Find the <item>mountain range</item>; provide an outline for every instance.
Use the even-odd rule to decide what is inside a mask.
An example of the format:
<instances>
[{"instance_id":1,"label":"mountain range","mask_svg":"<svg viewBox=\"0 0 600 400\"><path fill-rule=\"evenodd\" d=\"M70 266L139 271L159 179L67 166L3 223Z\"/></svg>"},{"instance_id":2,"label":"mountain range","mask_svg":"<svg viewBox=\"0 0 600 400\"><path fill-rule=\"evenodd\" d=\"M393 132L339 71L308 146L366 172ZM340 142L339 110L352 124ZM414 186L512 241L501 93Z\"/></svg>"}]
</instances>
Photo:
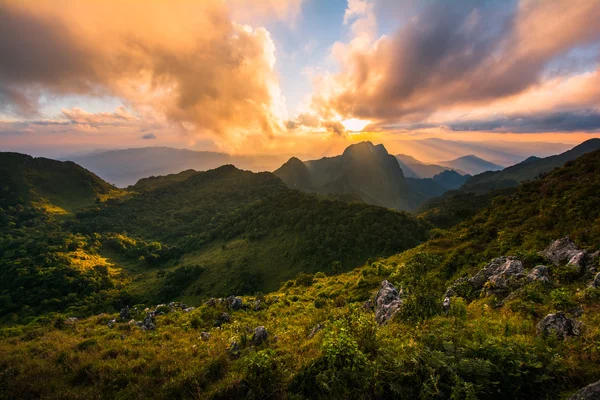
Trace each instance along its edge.
<instances>
[{"instance_id":1,"label":"mountain range","mask_svg":"<svg viewBox=\"0 0 600 400\"><path fill-rule=\"evenodd\" d=\"M146 147L129 149L104 151L81 155L68 157L68 159L94 172L99 176L109 182L120 187L124 187L135 184L139 179L176 173L190 169L201 171L212 169L228 164L234 165L241 169L250 170L257 172L274 170L286 160L285 156L272 155L238 156L218 152L198 151L165 147Z\"/></svg>"}]
</instances>

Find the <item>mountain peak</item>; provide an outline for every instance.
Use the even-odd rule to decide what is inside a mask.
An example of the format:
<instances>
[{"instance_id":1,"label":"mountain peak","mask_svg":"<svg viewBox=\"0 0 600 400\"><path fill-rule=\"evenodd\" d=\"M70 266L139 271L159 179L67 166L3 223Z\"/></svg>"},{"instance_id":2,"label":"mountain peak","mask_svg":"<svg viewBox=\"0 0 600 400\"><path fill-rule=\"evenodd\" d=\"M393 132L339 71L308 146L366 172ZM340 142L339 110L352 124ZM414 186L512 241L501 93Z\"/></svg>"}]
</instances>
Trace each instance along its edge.
<instances>
[{"instance_id":1,"label":"mountain peak","mask_svg":"<svg viewBox=\"0 0 600 400\"><path fill-rule=\"evenodd\" d=\"M343 155L349 155L354 154L359 155L368 152L379 155L388 155L387 149L381 144L375 145L370 141L363 141L349 146L344 150Z\"/></svg>"}]
</instances>

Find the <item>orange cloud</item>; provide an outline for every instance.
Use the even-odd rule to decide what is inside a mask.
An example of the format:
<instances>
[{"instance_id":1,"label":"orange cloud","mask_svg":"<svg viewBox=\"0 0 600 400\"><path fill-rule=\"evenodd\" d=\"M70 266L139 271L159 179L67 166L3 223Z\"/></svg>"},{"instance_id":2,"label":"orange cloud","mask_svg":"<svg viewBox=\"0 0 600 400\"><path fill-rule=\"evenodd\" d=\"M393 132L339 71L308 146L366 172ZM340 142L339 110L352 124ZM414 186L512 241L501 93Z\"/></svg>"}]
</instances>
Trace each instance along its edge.
<instances>
[{"instance_id":1,"label":"orange cloud","mask_svg":"<svg viewBox=\"0 0 600 400\"><path fill-rule=\"evenodd\" d=\"M209 134L228 144L239 143L248 135L260 133L270 138L285 130L283 123L285 110L275 69L275 47L267 30L238 24L231 19L232 14L245 10L263 17L287 18L294 15L300 7L300 0L271 1L219 0L190 1L182 0L166 2L125 0L117 3L97 0L84 1L68 0L59 3L48 0L35 2L5 1L0 5L0 92L4 100L0 107L15 113L33 115L37 110L37 101L42 94L65 95L76 94L120 97L142 117L160 115L172 124L190 135ZM76 118L91 118L79 110ZM62 113L70 119L74 110Z\"/></svg>"}]
</instances>

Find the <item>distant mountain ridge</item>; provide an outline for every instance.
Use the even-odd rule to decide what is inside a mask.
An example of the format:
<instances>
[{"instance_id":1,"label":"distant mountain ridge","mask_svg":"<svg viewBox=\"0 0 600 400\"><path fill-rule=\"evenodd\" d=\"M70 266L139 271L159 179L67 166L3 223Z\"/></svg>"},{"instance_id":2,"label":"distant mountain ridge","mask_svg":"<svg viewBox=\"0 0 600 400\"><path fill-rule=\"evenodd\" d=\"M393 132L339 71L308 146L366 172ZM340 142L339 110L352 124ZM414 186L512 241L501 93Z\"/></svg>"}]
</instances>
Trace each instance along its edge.
<instances>
[{"instance_id":1,"label":"distant mountain ridge","mask_svg":"<svg viewBox=\"0 0 600 400\"><path fill-rule=\"evenodd\" d=\"M142 178L172 174L191 169L201 171L212 169L229 164L234 165L238 168L257 172L274 170L285 160L284 156L272 156L268 155L254 156L237 156L224 153L205 151L199 151L166 147L147 147L118 150L112 150L71 157L68 159L92 171L105 180L121 187L132 185Z\"/></svg>"},{"instance_id":2,"label":"distant mountain ridge","mask_svg":"<svg viewBox=\"0 0 600 400\"><path fill-rule=\"evenodd\" d=\"M436 175L450 169L454 170L462 175L466 175L466 173L460 169L456 170L446 166L424 163L409 155L403 154L397 154L396 157L406 178L432 178Z\"/></svg>"},{"instance_id":3,"label":"distant mountain ridge","mask_svg":"<svg viewBox=\"0 0 600 400\"><path fill-rule=\"evenodd\" d=\"M506 168L500 171L489 171L470 177L460 191L466 192L470 191L478 193L484 193L494 189L506 187L516 187L522 182L535 179L541 174L550 172L555 168L563 166L566 162L571 161L587 153L600 149L600 139L591 139L563 153L545 158L531 157L518 164Z\"/></svg>"},{"instance_id":4,"label":"distant mountain ridge","mask_svg":"<svg viewBox=\"0 0 600 400\"><path fill-rule=\"evenodd\" d=\"M440 161L439 164L452 169L465 171L467 174L474 175L482 173L488 171L495 171L504 169L504 167L500 165L490 162L474 155L467 155L448 161Z\"/></svg>"}]
</instances>

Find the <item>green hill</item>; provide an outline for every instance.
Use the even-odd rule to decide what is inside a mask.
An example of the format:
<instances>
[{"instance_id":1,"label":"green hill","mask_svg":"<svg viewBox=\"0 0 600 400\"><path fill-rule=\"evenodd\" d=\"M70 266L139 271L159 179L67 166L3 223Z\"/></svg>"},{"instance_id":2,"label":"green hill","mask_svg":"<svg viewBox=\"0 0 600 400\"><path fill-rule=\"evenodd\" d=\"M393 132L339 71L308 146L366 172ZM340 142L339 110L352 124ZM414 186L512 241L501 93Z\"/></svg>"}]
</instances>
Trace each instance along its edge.
<instances>
[{"instance_id":1,"label":"green hill","mask_svg":"<svg viewBox=\"0 0 600 400\"><path fill-rule=\"evenodd\" d=\"M180 296L203 296L273 290L283 282L301 272L331 271L334 263L338 262L340 270L353 268L368 258L392 253L415 246L427 238L427 225L408 215L365 204L350 204L318 198L312 195L288 189L282 181L270 173L255 173L239 170L231 165L205 172L187 172L177 175L140 182L133 188L142 189L136 194L123 200L110 201L98 209L78 214L76 229L86 234L101 233L119 233L148 242L158 242L177 249L179 254L186 254L181 261L182 265L201 265L204 272L200 279L189 286Z\"/></svg>"},{"instance_id":2,"label":"green hill","mask_svg":"<svg viewBox=\"0 0 600 400\"><path fill-rule=\"evenodd\" d=\"M550 172L554 169L562 166L569 161L600 148L600 139L591 139L562 154L545 158L531 157L520 163L500 171L490 171L471 177L458 189L449 191L436 198L431 199L424 203L418 211L419 215L438 227L447 228L455 225L471 217L484 208L490 205L491 200L499 193L518 187L520 183L533 180Z\"/></svg>"},{"instance_id":3,"label":"green hill","mask_svg":"<svg viewBox=\"0 0 600 400\"><path fill-rule=\"evenodd\" d=\"M118 191L113 186L105 182L92 173L72 162L62 162L44 158L38 158L16 153L0 153L0 189L3 201L15 201L19 199L27 203L35 203L45 207L56 213L70 213L78 209L92 205L100 198L113 194Z\"/></svg>"}]
</instances>

